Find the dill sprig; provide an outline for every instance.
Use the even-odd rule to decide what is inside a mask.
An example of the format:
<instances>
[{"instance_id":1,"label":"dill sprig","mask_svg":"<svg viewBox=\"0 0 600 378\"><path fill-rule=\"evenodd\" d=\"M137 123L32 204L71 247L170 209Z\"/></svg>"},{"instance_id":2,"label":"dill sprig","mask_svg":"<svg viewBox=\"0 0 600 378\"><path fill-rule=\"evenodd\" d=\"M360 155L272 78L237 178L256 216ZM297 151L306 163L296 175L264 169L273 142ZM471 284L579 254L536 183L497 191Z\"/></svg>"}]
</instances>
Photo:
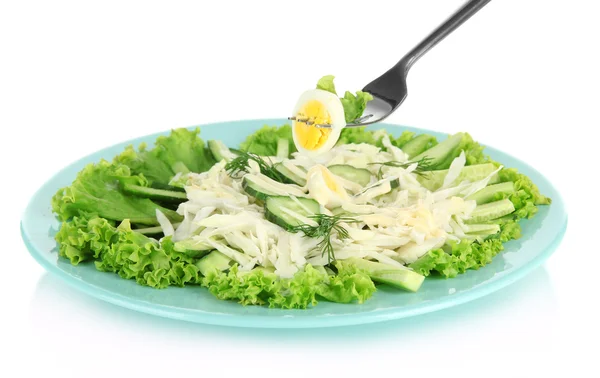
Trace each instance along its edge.
<instances>
[{"instance_id":1,"label":"dill sprig","mask_svg":"<svg viewBox=\"0 0 600 378\"><path fill-rule=\"evenodd\" d=\"M227 163L225 167L226 170L231 177L239 178L240 173L248 171L249 165L249 161L251 160L255 161L258 165L262 174L278 182L283 182L284 178L282 174L275 169L275 165L271 163L270 159L267 158L268 162L260 156L256 154L243 151L236 151L237 157Z\"/></svg>"},{"instance_id":2,"label":"dill sprig","mask_svg":"<svg viewBox=\"0 0 600 378\"><path fill-rule=\"evenodd\" d=\"M369 165L381 165L377 174L378 179L382 179L383 175L383 168L384 166L401 168L406 169L410 166L416 163L417 167L411 172L423 177L432 167L432 159L428 157L424 157L417 161L400 162L396 161L379 162L369 163Z\"/></svg>"},{"instance_id":3,"label":"dill sprig","mask_svg":"<svg viewBox=\"0 0 600 378\"><path fill-rule=\"evenodd\" d=\"M335 261L335 256L333 246L331 242L331 233L336 230L339 240L347 239L349 236L348 231L339 223L354 223L359 222L352 218L336 215L332 216L324 214L319 214L308 217L316 221L317 225L315 226L304 224L288 228L288 232L295 232L302 231L307 237L316 238L323 238L317 246L321 251L321 256L327 254L329 263Z\"/></svg>"}]
</instances>

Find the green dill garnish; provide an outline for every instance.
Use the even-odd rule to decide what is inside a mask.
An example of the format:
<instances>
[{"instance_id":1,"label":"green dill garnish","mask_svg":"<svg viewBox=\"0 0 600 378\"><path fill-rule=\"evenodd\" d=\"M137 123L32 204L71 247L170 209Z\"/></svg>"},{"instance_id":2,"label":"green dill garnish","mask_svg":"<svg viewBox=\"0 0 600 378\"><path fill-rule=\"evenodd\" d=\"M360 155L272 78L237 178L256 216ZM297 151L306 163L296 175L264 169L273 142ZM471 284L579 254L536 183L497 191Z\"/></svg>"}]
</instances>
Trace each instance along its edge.
<instances>
[{"instance_id":1,"label":"green dill garnish","mask_svg":"<svg viewBox=\"0 0 600 378\"><path fill-rule=\"evenodd\" d=\"M348 223L354 223L359 222L355 219L338 215L332 216L324 214L318 214L309 217L317 222L316 226L304 224L288 228L288 232L294 232L302 231L307 237L316 238L323 238L317 246L321 251L321 256L327 254L329 263L335 261L335 256L333 247L331 243L331 235L334 229L337 233L339 240L343 240L349 237L348 231L343 226L339 224L343 222Z\"/></svg>"},{"instance_id":2,"label":"green dill garnish","mask_svg":"<svg viewBox=\"0 0 600 378\"><path fill-rule=\"evenodd\" d=\"M262 174L278 182L284 182L284 177L275 167L270 160L268 162L260 156L253 153L242 151L236 151L237 157L226 164L225 169L231 177L239 178L240 173L248 171L249 165L249 161L251 160L255 161L258 165Z\"/></svg>"},{"instance_id":3,"label":"green dill garnish","mask_svg":"<svg viewBox=\"0 0 600 378\"><path fill-rule=\"evenodd\" d=\"M424 176L431 167L431 158L424 157L419 160L415 162L415 161L400 162L396 161L379 162L369 163L369 165L380 165L380 168L377 174L378 179L382 179L383 175L383 168L384 166L401 168L406 169L410 166L416 163L417 167L411 172L420 176Z\"/></svg>"}]
</instances>

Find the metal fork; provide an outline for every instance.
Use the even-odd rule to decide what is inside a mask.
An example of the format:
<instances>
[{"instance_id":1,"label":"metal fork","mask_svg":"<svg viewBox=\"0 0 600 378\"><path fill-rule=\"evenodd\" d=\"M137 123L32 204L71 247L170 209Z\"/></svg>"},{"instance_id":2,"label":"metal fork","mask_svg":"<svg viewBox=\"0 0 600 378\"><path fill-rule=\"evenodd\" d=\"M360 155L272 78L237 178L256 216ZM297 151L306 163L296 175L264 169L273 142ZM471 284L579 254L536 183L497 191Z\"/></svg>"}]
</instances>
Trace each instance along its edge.
<instances>
[{"instance_id":1,"label":"metal fork","mask_svg":"<svg viewBox=\"0 0 600 378\"><path fill-rule=\"evenodd\" d=\"M400 106L407 96L407 89L406 78L409 70L416 61L439 42L452 32L483 7L492 0L469 0L451 16L402 58L396 65L364 87L362 91L370 93L373 97L372 101L368 102L363 116L353 122L346 125L346 127L353 127L364 126L382 121L390 115ZM315 127L324 128L331 128L330 124L316 124ZM307 125L314 125L308 120L297 120L301 122L306 121ZM289 117L290 120L296 120L296 117Z\"/></svg>"}]
</instances>

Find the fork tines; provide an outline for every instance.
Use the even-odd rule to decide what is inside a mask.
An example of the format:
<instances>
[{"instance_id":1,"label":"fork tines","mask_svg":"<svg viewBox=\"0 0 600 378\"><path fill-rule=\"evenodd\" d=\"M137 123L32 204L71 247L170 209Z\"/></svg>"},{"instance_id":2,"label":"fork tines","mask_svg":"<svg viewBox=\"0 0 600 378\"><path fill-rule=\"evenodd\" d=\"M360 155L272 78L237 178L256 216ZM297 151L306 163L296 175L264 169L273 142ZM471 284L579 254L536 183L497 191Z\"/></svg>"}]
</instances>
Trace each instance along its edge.
<instances>
[{"instance_id":1,"label":"fork tines","mask_svg":"<svg viewBox=\"0 0 600 378\"><path fill-rule=\"evenodd\" d=\"M311 126L313 125L318 128L331 128L331 125L329 124L316 124L307 118L306 119L298 118L294 116L295 117L288 117L288 120L293 120L299 122L305 123L306 125Z\"/></svg>"}]
</instances>

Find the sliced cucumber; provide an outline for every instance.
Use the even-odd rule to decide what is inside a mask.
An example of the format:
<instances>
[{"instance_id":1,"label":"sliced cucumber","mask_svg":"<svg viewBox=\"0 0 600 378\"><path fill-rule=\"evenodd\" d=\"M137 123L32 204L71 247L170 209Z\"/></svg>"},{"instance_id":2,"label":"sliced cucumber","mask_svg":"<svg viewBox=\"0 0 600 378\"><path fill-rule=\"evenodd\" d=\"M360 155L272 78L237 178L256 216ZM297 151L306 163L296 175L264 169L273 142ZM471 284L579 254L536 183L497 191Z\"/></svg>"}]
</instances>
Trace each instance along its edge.
<instances>
[{"instance_id":1,"label":"sliced cucumber","mask_svg":"<svg viewBox=\"0 0 600 378\"><path fill-rule=\"evenodd\" d=\"M442 169L443 164L447 161L448 157L454 153L459 146L465 134L463 133L457 133L450 136L446 139L433 147L412 158L411 161L418 161L424 158L429 158L429 166L431 170L438 169Z\"/></svg>"},{"instance_id":2,"label":"sliced cucumber","mask_svg":"<svg viewBox=\"0 0 600 378\"><path fill-rule=\"evenodd\" d=\"M507 199L503 199L501 200L480 205L475 208L471 214L471 218L465 221L465 223L470 224L485 222L494 219L502 217L511 213L515 211L515 207L511 201Z\"/></svg>"},{"instance_id":3,"label":"sliced cucumber","mask_svg":"<svg viewBox=\"0 0 600 378\"><path fill-rule=\"evenodd\" d=\"M383 179L378 182L373 184L367 188L362 191L358 193L354 196L356 203L363 203L367 202L371 199L387 194L393 190L392 185L398 186L399 182L397 178L393 179ZM392 182L396 182L393 185Z\"/></svg>"},{"instance_id":4,"label":"sliced cucumber","mask_svg":"<svg viewBox=\"0 0 600 378\"><path fill-rule=\"evenodd\" d=\"M175 251L181 252L186 254L192 257L197 258L201 257L205 255L215 248L209 245L195 240L191 238L185 240L179 241L174 244Z\"/></svg>"},{"instance_id":5,"label":"sliced cucumber","mask_svg":"<svg viewBox=\"0 0 600 378\"><path fill-rule=\"evenodd\" d=\"M366 272L373 281L386 284L412 292L418 291L424 281L425 277L407 268L397 267L377 262L356 258L351 258L346 260L339 260L344 264L352 264Z\"/></svg>"},{"instance_id":6,"label":"sliced cucumber","mask_svg":"<svg viewBox=\"0 0 600 378\"><path fill-rule=\"evenodd\" d=\"M302 186L306 185L306 179L299 176L290 170L282 164L275 164L274 167L278 172L282 174L284 179L285 183L294 184L299 185L297 186Z\"/></svg>"},{"instance_id":7,"label":"sliced cucumber","mask_svg":"<svg viewBox=\"0 0 600 378\"><path fill-rule=\"evenodd\" d=\"M473 165L464 167L455 181L455 183L459 183L467 178L471 182L478 181L484 179L497 169L493 164L489 163ZM440 188L443 184L445 178L449 171L447 170L437 170L425 172L423 175L418 175L417 178L420 184L430 191L434 191ZM496 173L487 184L492 184L498 182L499 178Z\"/></svg>"},{"instance_id":8,"label":"sliced cucumber","mask_svg":"<svg viewBox=\"0 0 600 378\"><path fill-rule=\"evenodd\" d=\"M267 267L257 266L247 271L238 271L237 274L238 277L242 277L249 274L258 272L262 272L265 276L269 275L274 274L275 270L273 267Z\"/></svg>"},{"instance_id":9,"label":"sliced cucumber","mask_svg":"<svg viewBox=\"0 0 600 378\"><path fill-rule=\"evenodd\" d=\"M176 173L180 173L185 174L190 172L189 168L182 162L181 161L177 161L171 165L171 169Z\"/></svg>"},{"instance_id":10,"label":"sliced cucumber","mask_svg":"<svg viewBox=\"0 0 600 378\"><path fill-rule=\"evenodd\" d=\"M401 150L408 155L409 158L417 155L422 153L427 150L431 143L436 139L434 136L426 134L421 134L412 139L403 146L402 146Z\"/></svg>"},{"instance_id":11,"label":"sliced cucumber","mask_svg":"<svg viewBox=\"0 0 600 378\"><path fill-rule=\"evenodd\" d=\"M289 156L289 141L288 139L280 138L277 142L277 151L276 156L279 158L288 158Z\"/></svg>"},{"instance_id":12,"label":"sliced cucumber","mask_svg":"<svg viewBox=\"0 0 600 378\"><path fill-rule=\"evenodd\" d=\"M486 235L484 236L495 234L499 232L500 232L500 226L497 224L472 224L468 225L464 225L466 226L466 230L465 231L470 234L479 235Z\"/></svg>"},{"instance_id":13,"label":"sliced cucumber","mask_svg":"<svg viewBox=\"0 0 600 378\"><path fill-rule=\"evenodd\" d=\"M344 208L340 206L341 207L337 207L330 210L333 216L351 216L352 214L344 209Z\"/></svg>"},{"instance_id":14,"label":"sliced cucumber","mask_svg":"<svg viewBox=\"0 0 600 378\"><path fill-rule=\"evenodd\" d=\"M299 217L308 218L313 215L320 213L320 206L318 202L312 199L306 198L296 198L296 200L286 196L271 196L266 199L265 206L265 216L267 220L287 230L305 223L305 221L296 217L292 214L290 212L296 213Z\"/></svg>"},{"instance_id":15,"label":"sliced cucumber","mask_svg":"<svg viewBox=\"0 0 600 378\"><path fill-rule=\"evenodd\" d=\"M153 182L151 185L152 188L157 189L172 191L183 192L185 193L185 189L182 187L175 186L158 182Z\"/></svg>"},{"instance_id":16,"label":"sliced cucumber","mask_svg":"<svg viewBox=\"0 0 600 378\"><path fill-rule=\"evenodd\" d=\"M195 266L196 265L203 276L206 276L209 272L213 271L220 272L224 271L230 268L232 264L233 260L220 252L216 251L216 250L211 252L207 255L196 262Z\"/></svg>"},{"instance_id":17,"label":"sliced cucumber","mask_svg":"<svg viewBox=\"0 0 600 378\"><path fill-rule=\"evenodd\" d=\"M243 177L242 186L248 194L260 200L264 200L269 196L289 196L304 197L306 194L303 188L299 188L298 186L277 182L269 178L264 176L248 174Z\"/></svg>"},{"instance_id":18,"label":"sliced cucumber","mask_svg":"<svg viewBox=\"0 0 600 378\"><path fill-rule=\"evenodd\" d=\"M229 161L235 158L236 154L229 149L222 141L218 140L208 140L207 144L211 153L216 161L218 162L224 159L227 161Z\"/></svg>"},{"instance_id":19,"label":"sliced cucumber","mask_svg":"<svg viewBox=\"0 0 600 378\"><path fill-rule=\"evenodd\" d=\"M277 196L278 194L263 187L258 183L253 180L250 176L244 176L242 183L243 189L250 195L260 200L266 200L270 196Z\"/></svg>"},{"instance_id":20,"label":"sliced cucumber","mask_svg":"<svg viewBox=\"0 0 600 378\"><path fill-rule=\"evenodd\" d=\"M179 191L173 191L153 188L130 184L123 184L123 192L130 194L140 197L163 201L174 202L181 202L187 200L187 194Z\"/></svg>"},{"instance_id":21,"label":"sliced cucumber","mask_svg":"<svg viewBox=\"0 0 600 378\"><path fill-rule=\"evenodd\" d=\"M334 174L352 182L354 182L364 187L370 183L372 175L370 171L366 169L362 168L356 168L350 165L345 165L342 164L338 165L332 165L326 168Z\"/></svg>"},{"instance_id":22,"label":"sliced cucumber","mask_svg":"<svg viewBox=\"0 0 600 378\"><path fill-rule=\"evenodd\" d=\"M493 200L496 195L500 193L505 194L509 194L515 191L513 182L504 182L498 184L490 185L475 193L465 198L467 200L475 200L478 205L487 203Z\"/></svg>"},{"instance_id":23,"label":"sliced cucumber","mask_svg":"<svg viewBox=\"0 0 600 378\"><path fill-rule=\"evenodd\" d=\"M153 236L162 235L163 231L161 226L156 226L152 227L149 227L133 229L133 231L140 233L147 236Z\"/></svg>"}]
</instances>

